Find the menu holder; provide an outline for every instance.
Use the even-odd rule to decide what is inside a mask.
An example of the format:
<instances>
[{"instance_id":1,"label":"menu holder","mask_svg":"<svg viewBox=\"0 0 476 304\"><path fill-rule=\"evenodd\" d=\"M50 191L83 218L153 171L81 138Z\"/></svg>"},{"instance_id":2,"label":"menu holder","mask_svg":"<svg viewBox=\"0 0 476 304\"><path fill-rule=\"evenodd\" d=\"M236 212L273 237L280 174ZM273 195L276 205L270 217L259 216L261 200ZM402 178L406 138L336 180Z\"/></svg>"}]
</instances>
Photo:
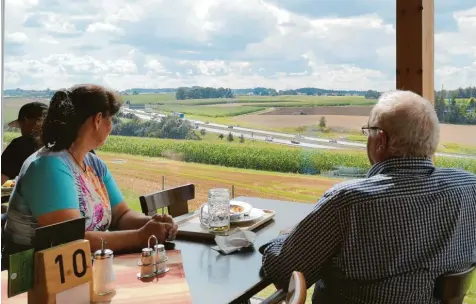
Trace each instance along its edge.
<instances>
[{"instance_id":1,"label":"menu holder","mask_svg":"<svg viewBox=\"0 0 476 304\"><path fill-rule=\"evenodd\" d=\"M69 299L69 303L90 303L93 298L92 269L92 264L90 244L88 240L79 240L40 251L35 253L34 270L34 279L33 288L28 291L28 304L57 304L66 303L66 300L59 300L60 298L65 299ZM89 293L83 291L89 289Z\"/></svg>"},{"instance_id":2,"label":"menu holder","mask_svg":"<svg viewBox=\"0 0 476 304\"><path fill-rule=\"evenodd\" d=\"M196 238L208 240L212 240L215 238L215 234L211 233L208 228L207 228L200 224L199 212L192 212L192 213L176 218L176 222L178 226L178 230L177 237L188 238ZM241 223L231 223L230 229L226 235L230 235L239 229L252 231L266 224L270 221L275 217L275 211L271 210L263 209L265 214L260 218L253 221Z\"/></svg>"}]
</instances>

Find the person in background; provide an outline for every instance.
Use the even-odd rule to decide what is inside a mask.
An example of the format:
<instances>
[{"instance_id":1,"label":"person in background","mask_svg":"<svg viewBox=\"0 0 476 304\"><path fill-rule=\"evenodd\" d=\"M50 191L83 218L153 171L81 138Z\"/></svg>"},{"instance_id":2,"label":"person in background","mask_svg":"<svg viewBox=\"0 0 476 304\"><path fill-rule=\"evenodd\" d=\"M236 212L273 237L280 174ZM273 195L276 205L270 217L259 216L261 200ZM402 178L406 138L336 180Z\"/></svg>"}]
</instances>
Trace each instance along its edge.
<instances>
[{"instance_id":1,"label":"person in background","mask_svg":"<svg viewBox=\"0 0 476 304\"><path fill-rule=\"evenodd\" d=\"M313 299L313 303L410 303L415 304L432 303L436 279L443 274L466 269L476 261L476 175L457 169L437 168L431 161L439 143L439 122L433 106L429 101L416 94L406 91L394 91L382 95L370 114L368 124L361 129L368 136L367 147L368 157L372 166L366 178L341 183L328 190L317 203L313 211L289 233L279 237L264 248L262 272L280 287L287 286L293 270L303 272L308 287L316 283Z\"/></svg>"},{"instance_id":2,"label":"person in background","mask_svg":"<svg viewBox=\"0 0 476 304\"><path fill-rule=\"evenodd\" d=\"M119 97L113 92L97 85L85 84L56 92L52 98L47 114L42 124L41 141L46 145L27 159L22 168L15 188L12 194L7 215L5 233L14 250L7 250L10 254L14 251L32 247L35 228L54 224L81 217L86 218L85 237L89 240L93 252L101 247L101 239L106 240L108 248L117 251L139 250L145 247L150 236L155 235L161 243L176 238L177 226L169 215L146 216L129 208L119 188L105 163L97 155L88 152L104 144L112 129L112 118L120 109Z\"/></svg>"},{"instance_id":3,"label":"person in background","mask_svg":"<svg viewBox=\"0 0 476 304\"><path fill-rule=\"evenodd\" d=\"M21 136L12 140L3 152L1 158L1 184L3 185L6 181L17 177L24 162L27 158L39 149L41 145L37 139L37 127L40 120L47 108L46 104L39 102L31 102L22 106L19 111L17 120L10 122L7 126L12 127L19 128L21 132Z\"/></svg>"}]
</instances>

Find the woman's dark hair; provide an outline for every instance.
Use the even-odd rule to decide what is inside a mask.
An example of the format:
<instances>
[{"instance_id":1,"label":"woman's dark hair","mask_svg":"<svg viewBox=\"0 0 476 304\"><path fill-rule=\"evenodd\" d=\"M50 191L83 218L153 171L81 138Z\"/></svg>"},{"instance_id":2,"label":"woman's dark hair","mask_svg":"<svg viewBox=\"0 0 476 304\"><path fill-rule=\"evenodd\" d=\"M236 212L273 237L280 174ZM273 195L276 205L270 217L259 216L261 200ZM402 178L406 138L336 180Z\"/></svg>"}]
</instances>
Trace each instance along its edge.
<instances>
[{"instance_id":1,"label":"woman's dark hair","mask_svg":"<svg viewBox=\"0 0 476 304\"><path fill-rule=\"evenodd\" d=\"M100 113L106 117L115 115L119 111L121 104L119 96L112 91L100 86L91 84L78 85L66 90L60 90L55 93L51 99L47 113L42 122L41 135L41 142L48 148L53 151L58 151L70 148L71 144L76 140L79 130L86 120Z\"/></svg>"}]
</instances>

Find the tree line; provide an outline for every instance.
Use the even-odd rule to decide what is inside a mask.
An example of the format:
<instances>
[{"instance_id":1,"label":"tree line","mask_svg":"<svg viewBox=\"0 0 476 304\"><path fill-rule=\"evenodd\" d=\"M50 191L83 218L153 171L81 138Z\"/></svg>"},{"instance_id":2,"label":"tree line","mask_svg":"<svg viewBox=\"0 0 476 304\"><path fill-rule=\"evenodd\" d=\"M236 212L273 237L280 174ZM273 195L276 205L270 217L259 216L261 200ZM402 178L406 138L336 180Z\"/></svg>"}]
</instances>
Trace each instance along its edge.
<instances>
[{"instance_id":1,"label":"tree line","mask_svg":"<svg viewBox=\"0 0 476 304\"><path fill-rule=\"evenodd\" d=\"M167 116L159 121L151 120L142 120L134 114L119 112L118 115L113 117L113 129L111 133L113 135L162 138L173 139L178 139L201 140L200 136L196 133L194 128L188 120L183 120L175 116Z\"/></svg>"},{"instance_id":2,"label":"tree line","mask_svg":"<svg viewBox=\"0 0 476 304\"><path fill-rule=\"evenodd\" d=\"M468 86L470 87L463 88L461 87L455 90L445 90L443 89L439 91L435 91L435 96L441 96L445 98L449 99L453 97L458 98L464 98L468 99L472 98L476 98L476 86Z\"/></svg>"},{"instance_id":3,"label":"tree line","mask_svg":"<svg viewBox=\"0 0 476 304\"><path fill-rule=\"evenodd\" d=\"M435 101L435 109L440 122L446 123L457 124L469 124L473 125L476 124L476 98L472 98L465 100L458 100L455 94L447 101L442 94L436 96Z\"/></svg>"},{"instance_id":4,"label":"tree line","mask_svg":"<svg viewBox=\"0 0 476 304\"><path fill-rule=\"evenodd\" d=\"M176 90L175 96L177 100L194 99L200 99L223 98L233 98L234 94L230 88L226 88L220 87L221 88L203 87L190 87L192 88L185 87L181 87Z\"/></svg>"},{"instance_id":5,"label":"tree line","mask_svg":"<svg viewBox=\"0 0 476 304\"><path fill-rule=\"evenodd\" d=\"M295 89L281 90L277 91L276 89L272 88L257 87L252 89L243 89L235 90L236 94L251 94L259 96L267 96L290 95L300 95L317 96L328 95L341 96L350 95L363 96L365 91L351 90L333 90L323 89L308 87Z\"/></svg>"}]
</instances>

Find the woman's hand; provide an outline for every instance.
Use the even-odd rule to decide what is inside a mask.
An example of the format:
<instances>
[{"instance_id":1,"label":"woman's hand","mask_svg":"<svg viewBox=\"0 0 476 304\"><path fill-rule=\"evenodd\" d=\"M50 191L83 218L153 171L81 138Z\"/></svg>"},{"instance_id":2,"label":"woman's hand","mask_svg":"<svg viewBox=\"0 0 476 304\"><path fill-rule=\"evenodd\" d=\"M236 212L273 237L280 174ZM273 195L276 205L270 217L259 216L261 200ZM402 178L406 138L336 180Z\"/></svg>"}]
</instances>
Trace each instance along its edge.
<instances>
[{"instance_id":1,"label":"woman's hand","mask_svg":"<svg viewBox=\"0 0 476 304\"><path fill-rule=\"evenodd\" d=\"M167 239L169 235L169 231L173 228L173 224L161 222L152 219L148 221L145 225L138 230L140 240L141 244L147 244L149 238L152 234L158 239L159 243L164 243Z\"/></svg>"},{"instance_id":2,"label":"woman's hand","mask_svg":"<svg viewBox=\"0 0 476 304\"><path fill-rule=\"evenodd\" d=\"M152 219L158 222L170 224L173 226L171 228L168 232L167 239L167 241L171 241L175 240L178 230L178 225L174 223L173 219L171 216L167 215L162 215L156 214L152 216Z\"/></svg>"}]
</instances>

